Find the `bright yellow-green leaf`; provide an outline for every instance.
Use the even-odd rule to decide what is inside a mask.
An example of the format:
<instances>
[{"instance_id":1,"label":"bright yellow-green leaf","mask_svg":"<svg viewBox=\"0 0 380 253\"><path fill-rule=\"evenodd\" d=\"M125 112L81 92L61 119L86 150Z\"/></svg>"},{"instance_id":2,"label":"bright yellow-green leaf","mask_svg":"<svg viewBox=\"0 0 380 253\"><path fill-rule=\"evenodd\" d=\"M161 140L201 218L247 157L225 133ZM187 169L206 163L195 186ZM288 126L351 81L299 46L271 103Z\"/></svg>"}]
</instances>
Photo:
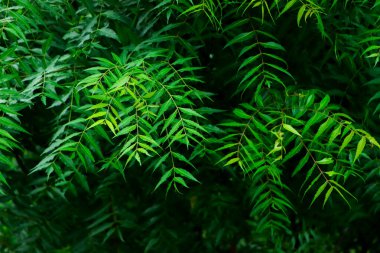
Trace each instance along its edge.
<instances>
[{"instance_id":1,"label":"bright yellow-green leaf","mask_svg":"<svg viewBox=\"0 0 380 253\"><path fill-rule=\"evenodd\" d=\"M339 150L339 153L349 144L352 139L354 135L354 131L351 131L349 135L346 136Z\"/></svg>"},{"instance_id":2,"label":"bright yellow-green leaf","mask_svg":"<svg viewBox=\"0 0 380 253\"><path fill-rule=\"evenodd\" d=\"M300 21L306 8L306 4L304 4L299 10L297 16L297 23L300 28Z\"/></svg>"},{"instance_id":3,"label":"bright yellow-green leaf","mask_svg":"<svg viewBox=\"0 0 380 253\"><path fill-rule=\"evenodd\" d=\"M111 122L116 129L119 130L119 128L115 118L110 114L108 114L108 117Z\"/></svg>"},{"instance_id":4,"label":"bright yellow-green leaf","mask_svg":"<svg viewBox=\"0 0 380 253\"><path fill-rule=\"evenodd\" d=\"M157 91L154 91L150 92L144 95L143 98L148 99L152 97L153 97L153 96L156 92Z\"/></svg>"},{"instance_id":5,"label":"bright yellow-green leaf","mask_svg":"<svg viewBox=\"0 0 380 253\"><path fill-rule=\"evenodd\" d=\"M113 133L115 136L116 134L115 129L113 125L109 120L105 120L106 123L109 128Z\"/></svg>"},{"instance_id":6,"label":"bright yellow-green leaf","mask_svg":"<svg viewBox=\"0 0 380 253\"><path fill-rule=\"evenodd\" d=\"M131 90L127 87L125 87L126 90L131 97L136 101L138 101L138 99L132 90Z\"/></svg>"},{"instance_id":7,"label":"bright yellow-green leaf","mask_svg":"<svg viewBox=\"0 0 380 253\"><path fill-rule=\"evenodd\" d=\"M358 143L355 156L354 161L356 161L362 152L366 144L366 138L364 135Z\"/></svg>"},{"instance_id":8,"label":"bright yellow-green leaf","mask_svg":"<svg viewBox=\"0 0 380 253\"><path fill-rule=\"evenodd\" d=\"M323 159L316 162L316 163L325 165L326 164L330 164L334 163L334 160L331 158L323 158Z\"/></svg>"},{"instance_id":9,"label":"bright yellow-green leaf","mask_svg":"<svg viewBox=\"0 0 380 253\"><path fill-rule=\"evenodd\" d=\"M92 128L100 124L104 124L104 121L106 120L102 119L100 120L99 120L92 124L88 129Z\"/></svg>"},{"instance_id":10,"label":"bright yellow-green leaf","mask_svg":"<svg viewBox=\"0 0 380 253\"><path fill-rule=\"evenodd\" d=\"M323 204L323 208L324 207L333 190L335 189L333 188L335 187L331 186L326 193Z\"/></svg>"},{"instance_id":11,"label":"bright yellow-green leaf","mask_svg":"<svg viewBox=\"0 0 380 253\"><path fill-rule=\"evenodd\" d=\"M298 0L292 0L288 2L283 9L279 15L280 16L290 9Z\"/></svg>"},{"instance_id":12,"label":"bright yellow-green leaf","mask_svg":"<svg viewBox=\"0 0 380 253\"><path fill-rule=\"evenodd\" d=\"M216 163L217 164L231 157L236 153L237 153L237 151L233 151L235 152L232 152L223 157L223 158Z\"/></svg>"},{"instance_id":13,"label":"bright yellow-green leaf","mask_svg":"<svg viewBox=\"0 0 380 253\"><path fill-rule=\"evenodd\" d=\"M238 157L231 159L223 166L226 166L230 165L239 161L241 159Z\"/></svg>"},{"instance_id":14,"label":"bright yellow-green leaf","mask_svg":"<svg viewBox=\"0 0 380 253\"><path fill-rule=\"evenodd\" d=\"M379 148L380 148L380 145L375 138L369 135L367 136L366 136L369 142L373 144Z\"/></svg>"},{"instance_id":15,"label":"bright yellow-green leaf","mask_svg":"<svg viewBox=\"0 0 380 253\"><path fill-rule=\"evenodd\" d=\"M99 117L103 117L102 116L106 115L107 112L105 111L101 111L99 112L98 112L94 114L87 118L87 120Z\"/></svg>"},{"instance_id":16,"label":"bright yellow-green leaf","mask_svg":"<svg viewBox=\"0 0 380 253\"><path fill-rule=\"evenodd\" d=\"M100 103L95 105L94 105L87 109L88 110L92 110L106 107L107 106L109 105L106 103Z\"/></svg>"},{"instance_id":17,"label":"bright yellow-green leaf","mask_svg":"<svg viewBox=\"0 0 380 253\"><path fill-rule=\"evenodd\" d=\"M335 176L333 175L338 175L343 176L343 174L333 171L328 171L324 173L326 174L330 177Z\"/></svg>"},{"instance_id":18,"label":"bright yellow-green leaf","mask_svg":"<svg viewBox=\"0 0 380 253\"><path fill-rule=\"evenodd\" d=\"M142 163L141 162L140 156L138 152L135 152L135 158L138 162L140 165L140 167Z\"/></svg>"},{"instance_id":19,"label":"bright yellow-green leaf","mask_svg":"<svg viewBox=\"0 0 380 253\"><path fill-rule=\"evenodd\" d=\"M292 133L301 137L302 137L300 133L294 128L293 127L293 126L287 124L283 124L284 129Z\"/></svg>"},{"instance_id":20,"label":"bright yellow-green leaf","mask_svg":"<svg viewBox=\"0 0 380 253\"><path fill-rule=\"evenodd\" d=\"M118 113L114 107L110 106L110 108L114 115L121 121L121 119Z\"/></svg>"}]
</instances>

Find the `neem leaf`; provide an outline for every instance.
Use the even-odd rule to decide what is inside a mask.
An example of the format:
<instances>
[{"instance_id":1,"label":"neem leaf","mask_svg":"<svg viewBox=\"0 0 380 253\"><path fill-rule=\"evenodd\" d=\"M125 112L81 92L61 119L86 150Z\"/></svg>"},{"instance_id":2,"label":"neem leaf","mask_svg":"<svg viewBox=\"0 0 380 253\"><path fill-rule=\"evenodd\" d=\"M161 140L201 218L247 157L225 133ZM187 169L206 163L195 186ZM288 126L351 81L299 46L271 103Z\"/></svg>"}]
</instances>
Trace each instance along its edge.
<instances>
[{"instance_id":1,"label":"neem leaf","mask_svg":"<svg viewBox=\"0 0 380 253\"><path fill-rule=\"evenodd\" d=\"M295 129L294 130L293 126L287 124L283 124L284 129L292 133L301 137L302 137L300 133Z\"/></svg>"}]
</instances>

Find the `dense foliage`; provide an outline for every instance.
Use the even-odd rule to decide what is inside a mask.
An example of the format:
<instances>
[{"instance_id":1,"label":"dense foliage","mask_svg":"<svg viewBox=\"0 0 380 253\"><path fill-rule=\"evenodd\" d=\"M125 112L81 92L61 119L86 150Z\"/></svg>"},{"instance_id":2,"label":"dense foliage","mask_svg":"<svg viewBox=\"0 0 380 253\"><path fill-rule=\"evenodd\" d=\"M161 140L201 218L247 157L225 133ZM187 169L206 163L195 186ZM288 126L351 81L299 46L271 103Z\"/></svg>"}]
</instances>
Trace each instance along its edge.
<instances>
[{"instance_id":1,"label":"dense foliage","mask_svg":"<svg viewBox=\"0 0 380 253\"><path fill-rule=\"evenodd\" d=\"M379 146L380 69L377 65L380 58L380 2L363 0L247 0L241 1L217 0L0 0L0 252L319 252L380 252L380 236L376 229L380 224Z\"/></svg>"}]
</instances>

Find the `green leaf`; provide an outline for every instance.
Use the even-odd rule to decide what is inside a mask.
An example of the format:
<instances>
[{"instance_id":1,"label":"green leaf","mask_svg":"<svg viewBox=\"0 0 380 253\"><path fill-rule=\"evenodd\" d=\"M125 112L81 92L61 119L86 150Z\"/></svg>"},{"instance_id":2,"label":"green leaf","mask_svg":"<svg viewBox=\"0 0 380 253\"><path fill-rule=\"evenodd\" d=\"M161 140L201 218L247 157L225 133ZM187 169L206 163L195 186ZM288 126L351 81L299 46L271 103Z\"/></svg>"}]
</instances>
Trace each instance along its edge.
<instances>
[{"instance_id":1,"label":"green leaf","mask_svg":"<svg viewBox=\"0 0 380 253\"><path fill-rule=\"evenodd\" d=\"M302 137L297 130L293 128L293 126L287 124L283 124L284 129L292 133L301 137Z\"/></svg>"},{"instance_id":2,"label":"green leaf","mask_svg":"<svg viewBox=\"0 0 380 253\"><path fill-rule=\"evenodd\" d=\"M87 120L99 117L105 116L107 113L106 111L101 111L99 112L98 112L94 114L87 118Z\"/></svg>"},{"instance_id":3,"label":"green leaf","mask_svg":"<svg viewBox=\"0 0 380 253\"><path fill-rule=\"evenodd\" d=\"M137 160L141 167L141 165L142 165L139 153L137 152L135 152L135 159ZM137 150L141 152L141 148L137 149Z\"/></svg>"},{"instance_id":4,"label":"green leaf","mask_svg":"<svg viewBox=\"0 0 380 253\"><path fill-rule=\"evenodd\" d=\"M305 189L304 195L304 197L307 193L320 178L321 178L322 174L318 174L317 177L314 178L311 182L306 190ZM303 182L305 183L307 179Z\"/></svg>"},{"instance_id":5,"label":"green leaf","mask_svg":"<svg viewBox=\"0 0 380 253\"><path fill-rule=\"evenodd\" d=\"M10 119L6 117L0 117L0 124L4 126L5 127L13 128L14 129L21 132L29 134L25 129L21 127L21 126Z\"/></svg>"},{"instance_id":6,"label":"green leaf","mask_svg":"<svg viewBox=\"0 0 380 253\"><path fill-rule=\"evenodd\" d=\"M174 182L178 183L187 188L189 188L185 181L184 182L183 178L179 177L174 177Z\"/></svg>"},{"instance_id":7,"label":"green leaf","mask_svg":"<svg viewBox=\"0 0 380 253\"><path fill-rule=\"evenodd\" d=\"M154 139L153 140L151 136L141 135L139 135L139 138L145 141L150 143L155 146L159 146L159 145Z\"/></svg>"},{"instance_id":8,"label":"green leaf","mask_svg":"<svg viewBox=\"0 0 380 253\"><path fill-rule=\"evenodd\" d=\"M328 118L327 121L320 125L320 126L318 130L313 139L313 140L317 140L321 135L335 123L334 119L330 118Z\"/></svg>"},{"instance_id":9,"label":"green leaf","mask_svg":"<svg viewBox=\"0 0 380 253\"><path fill-rule=\"evenodd\" d=\"M339 153L350 143L354 135L354 131L351 131L349 135L346 136L339 150Z\"/></svg>"},{"instance_id":10,"label":"green leaf","mask_svg":"<svg viewBox=\"0 0 380 253\"><path fill-rule=\"evenodd\" d=\"M298 0L291 0L290 2L289 0L283 9L280 13L279 16L280 16L290 9Z\"/></svg>"},{"instance_id":11,"label":"green leaf","mask_svg":"<svg viewBox=\"0 0 380 253\"><path fill-rule=\"evenodd\" d=\"M335 187L331 186L330 187L326 193L325 196L323 204L323 208L324 207L333 190L335 189L333 188Z\"/></svg>"},{"instance_id":12,"label":"green leaf","mask_svg":"<svg viewBox=\"0 0 380 253\"><path fill-rule=\"evenodd\" d=\"M321 100L318 110L322 110L328 105L330 101L330 97L329 95L325 95L325 97Z\"/></svg>"},{"instance_id":13,"label":"green leaf","mask_svg":"<svg viewBox=\"0 0 380 253\"><path fill-rule=\"evenodd\" d=\"M267 42L259 44L265 48L268 48L277 50L286 51L284 47L283 47L279 44L275 42Z\"/></svg>"},{"instance_id":14,"label":"green leaf","mask_svg":"<svg viewBox=\"0 0 380 253\"><path fill-rule=\"evenodd\" d=\"M241 80L240 84L242 84L247 80L253 76L256 72L260 70L263 66L261 63L260 65L256 66L256 67L251 69L250 71L245 74L243 79ZM250 82L248 83L246 88L252 84L252 82L258 78L258 76L257 76L253 78L252 78Z\"/></svg>"},{"instance_id":15,"label":"green leaf","mask_svg":"<svg viewBox=\"0 0 380 253\"><path fill-rule=\"evenodd\" d=\"M269 133L269 131L261 122L256 119L254 121L253 119L253 124L261 131L264 133Z\"/></svg>"},{"instance_id":16,"label":"green leaf","mask_svg":"<svg viewBox=\"0 0 380 253\"><path fill-rule=\"evenodd\" d=\"M164 155L158 160L156 162L154 165L153 170L154 171L164 163L167 159L170 153L167 153Z\"/></svg>"},{"instance_id":17,"label":"green leaf","mask_svg":"<svg viewBox=\"0 0 380 253\"><path fill-rule=\"evenodd\" d=\"M234 109L233 112L235 115L241 118L246 119L251 119L251 116L250 116L243 111L244 110L238 109Z\"/></svg>"},{"instance_id":18,"label":"green leaf","mask_svg":"<svg viewBox=\"0 0 380 253\"><path fill-rule=\"evenodd\" d=\"M299 28L300 26L300 22L304 12L306 8L306 4L304 4L299 10L297 16L297 24Z\"/></svg>"},{"instance_id":19,"label":"green leaf","mask_svg":"<svg viewBox=\"0 0 380 253\"><path fill-rule=\"evenodd\" d=\"M115 129L113 125L109 120L105 120L105 122L114 135L116 135Z\"/></svg>"},{"instance_id":20,"label":"green leaf","mask_svg":"<svg viewBox=\"0 0 380 253\"><path fill-rule=\"evenodd\" d=\"M186 158L186 157L181 154L176 152L172 152L173 156L179 159L179 160L184 162L194 168L196 167Z\"/></svg>"},{"instance_id":21,"label":"green leaf","mask_svg":"<svg viewBox=\"0 0 380 253\"><path fill-rule=\"evenodd\" d=\"M339 183L334 180L329 179L331 180L328 181L332 183L336 186L335 188L336 190L338 188L336 188L337 187L347 193L349 195L356 200L357 200L355 196L353 195L347 190L339 184Z\"/></svg>"},{"instance_id":22,"label":"green leaf","mask_svg":"<svg viewBox=\"0 0 380 253\"><path fill-rule=\"evenodd\" d=\"M191 116L199 117L205 119L205 117L193 110L188 108L180 108L182 107L178 108L184 113Z\"/></svg>"},{"instance_id":23,"label":"green leaf","mask_svg":"<svg viewBox=\"0 0 380 253\"><path fill-rule=\"evenodd\" d=\"M168 134L166 136L165 141L167 141L182 125L182 129L180 131L184 130L183 129L183 126L181 121L178 121L175 125L174 123L174 127L173 125L172 128Z\"/></svg>"},{"instance_id":24,"label":"green leaf","mask_svg":"<svg viewBox=\"0 0 380 253\"><path fill-rule=\"evenodd\" d=\"M128 134L136 129L137 127L136 125L132 125L130 126L129 126L125 128L124 128L118 132L116 136L118 136Z\"/></svg>"},{"instance_id":25,"label":"green leaf","mask_svg":"<svg viewBox=\"0 0 380 253\"><path fill-rule=\"evenodd\" d=\"M233 158L228 161L224 166L227 166L235 163L241 160L240 159L239 157L238 157L234 158Z\"/></svg>"},{"instance_id":26,"label":"green leaf","mask_svg":"<svg viewBox=\"0 0 380 253\"><path fill-rule=\"evenodd\" d=\"M171 99L168 100L163 104L160 106L160 109L157 115L157 119L161 118L162 115L166 112L167 112L171 105L172 107L173 103Z\"/></svg>"},{"instance_id":27,"label":"green leaf","mask_svg":"<svg viewBox=\"0 0 380 253\"><path fill-rule=\"evenodd\" d=\"M309 207L311 206L320 195L326 187L328 183L328 181L325 181L324 184L321 185L314 196L312 201Z\"/></svg>"},{"instance_id":28,"label":"green leaf","mask_svg":"<svg viewBox=\"0 0 380 253\"><path fill-rule=\"evenodd\" d=\"M81 186L82 186L85 191L90 192L90 190L86 177L81 173L77 171L75 174L76 178L76 179Z\"/></svg>"},{"instance_id":29,"label":"green leaf","mask_svg":"<svg viewBox=\"0 0 380 253\"><path fill-rule=\"evenodd\" d=\"M332 180L328 181L330 182L336 186L335 188L334 186L334 188L342 198L347 204L351 209L351 206L349 202L339 189L343 190L345 193L349 195L356 200L358 200L353 195L338 183L336 181Z\"/></svg>"},{"instance_id":30,"label":"green leaf","mask_svg":"<svg viewBox=\"0 0 380 253\"><path fill-rule=\"evenodd\" d=\"M9 187L10 187L2 173L0 171L0 182L1 182L8 186ZM0 154L1 156L3 155L1 154Z\"/></svg>"},{"instance_id":31,"label":"green leaf","mask_svg":"<svg viewBox=\"0 0 380 253\"><path fill-rule=\"evenodd\" d=\"M191 173L186 170L179 168L174 168L174 172L186 178L196 182L200 183Z\"/></svg>"},{"instance_id":32,"label":"green leaf","mask_svg":"<svg viewBox=\"0 0 380 253\"><path fill-rule=\"evenodd\" d=\"M292 174L292 176L296 175L306 164L308 160L310 157L310 153L307 153L300 161L294 170Z\"/></svg>"},{"instance_id":33,"label":"green leaf","mask_svg":"<svg viewBox=\"0 0 380 253\"><path fill-rule=\"evenodd\" d=\"M329 139L328 144L331 145L336 138L341 134L342 125L340 125L335 129L333 130L331 134Z\"/></svg>"},{"instance_id":34,"label":"green leaf","mask_svg":"<svg viewBox=\"0 0 380 253\"><path fill-rule=\"evenodd\" d=\"M266 65L271 67L285 74L291 78L294 79L292 75L285 69L277 65L269 63L266 63ZM280 83L282 83L280 79L275 79Z\"/></svg>"},{"instance_id":35,"label":"green leaf","mask_svg":"<svg viewBox=\"0 0 380 253\"><path fill-rule=\"evenodd\" d=\"M223 126L236 127L241 127L245 125L245 124L232 121L228 122L220 123L219 125Z\"/></svg>"},{"instance_id":36,"label":"green leaf","mask_svg":"<svg viewBox=\"0 0 380 253\"><path fill-rule=\"evenodd\" d=\"M224 48L226 48L232 46L232 45L237 43L241 43L252 38L253 38L254 32L245 32L247 33L242 33L238 35L234 38L228 42Z\"/></svg>"},{"instance_id":37,"label":"green leaf","mask_svg":"<svg viewBox=\"0 0 380 253\"><path fill-rule=\"evenodd\" d=\"M361 139L358 143L355 155L354 162L358 159L364 148L366 144L366 137L364 136L363 135Z\"/></svg>"},{"instance_id":38,"label":"green leaf","mask_svg":"<svg viewBox=\"0 0 380 253\"><path fill-rule=\"evenodd\" d=\"M160 179L155 188L154 191L161 185L168 180L168 178L172 175L173 171L172 169L170 170L163 174L163 175Z\"/></svg>"},{"instance_id":39,"label":"green leaf","mask_svg":"<svg viewBox=\"0 0 380 253\"><path fill-rule=\"evenodd\" d=\"M233 156L235 156L233 155L237 153L237 151L233 151L235 152L232 152L226 155L215 164L217 164Z\"/></svg>"},{"instance_id":40,"label":"green leaf","mask_svg":"<svg viewBox=\"0 0 380 253\"><path fill-rule=\"evenodd\" d=\"M103 243L105 243L114 233L116 229L117 228L112 227L114 228L109 229L104 238L102 242Z\"/></svg>"},{"instance_id":41,"label":"green leaf","mask_svg":"<svg viewBox=\"0 0 380 253\"><path fill-rule=\"evenodd\" d=\"M366 135L367 138L369 142L373 144L379 148L380 148L380 145L375 138L370 135Z\"/></svg>"},{"instance_id":42,"label":"green leaf","mask_svg":"<svg viewBox=\"0 0 380 253\"><path fill-rule=\"evenodd\" d=\"M88 110L93 110L103 108L107 106L109 106L109 104L105 103L99 103L95 105L94 105L87 109Z\"/></svg>"},{"instance_id":43,"label":"green leaf","mask_svg":"<svg viewBox=\"0 0 380 253\"><path fill-rule=\"evenodd\" d=\"M259 59L260 59L261 55L257 54L257 55L249 57L244 60L240 66L238 70L240 71L241 69L250 64L254 62Z\"/></svg>"},{"instance_id":44,"label":"green leaf","mask_svg":"<svg viewBox=\"0 0 380 253\"><path fill-rule=\"evenodd\" d=\"M104 27L98 30L99 34L99 35L110 38L114 39L118 41L120 41L116 32L113 30L109 28Z\"/></svg>"},{"instance_id":45,"label":"green leaf","mask_svg":"<svg viewBox=\"0 0 380 253\"><path fill-rule=\"evenodd\" d=\"M10 159L6 156L0 152L0 163L2 163L7 166L12 167L12 160Z\"/></svg>"},{"instance_id":46,"label":"green leaf","mask_svg":"<svg viewBox=\"0 0 380 253\"><path fill-rule=\"evenodd\" d=\"M323 165L335 163L333 162L335 161L331 158L323 158L322 160L316 161L317 164L321 164Z\"/></svg>"},{"instance_id":47,"label":"green leaf","mask_svg":"<svg viewBox=\"0 0 380 253\"><path fill-rule=\"evenodd\" d=\"M326 118L326 116L320 113L316 112L307 122L304 127L302 131L302 134L308 133L306 132L314 125L321 121L325 118Z\"/></svg>"},{"instance_id":48,"label":"green leaf","mask_svg":"<svg viewBox=\"0 0 380 253\"><path fill-rule=\"evenodd\" d=\"M99 120L94 123L89 127L87 128L90 129L101 124L104 124L106 122L104 121L106 120L103 119Z\"/></svg>"},{"instance_id":49,"label":"green leaf","mask_svg":"<svg viewBox=\"0 0 380 253\"><path fill-rule=\"evenodd\" d=\"M335 175L338 175L343 176L343 174L333 171L328 171L323 173L327 174L330 178L331 177Z\"/></svg>"},{"instance_id":50,"label":"green leaf","mask_svg":"<svg viewBox=\"0 0 380 253\"><path fill-rule=\"evenodd\" d=\"M89 233L89 236L93 237L94 236L112 227L113 226L113 222L109 222L105 223L93 230Z\"/></svg>"},{"instance_id":51,"label":"green leaf","mask_svg":"<svg viewBox=\"0 0 380 253\"><path fill-rule=\"evenodd\" d=\"M6 131L2 129L0 129L0 136L6 137L7 138L13 141L18 142L13 136Z\"/></svg>"},{"instance_id":52,"label":"green leaf","mask_svg":"<svg viewBox=\"0 0 380 253\"><path fill-rule=\"evenodd\" d=\"M300 143L297 145L288 152L287 153L283 160L282 158L282 163L283 163L290 159L296 155L301 151L303 146L302 143Z\"/></svg>"}]
</instances>

